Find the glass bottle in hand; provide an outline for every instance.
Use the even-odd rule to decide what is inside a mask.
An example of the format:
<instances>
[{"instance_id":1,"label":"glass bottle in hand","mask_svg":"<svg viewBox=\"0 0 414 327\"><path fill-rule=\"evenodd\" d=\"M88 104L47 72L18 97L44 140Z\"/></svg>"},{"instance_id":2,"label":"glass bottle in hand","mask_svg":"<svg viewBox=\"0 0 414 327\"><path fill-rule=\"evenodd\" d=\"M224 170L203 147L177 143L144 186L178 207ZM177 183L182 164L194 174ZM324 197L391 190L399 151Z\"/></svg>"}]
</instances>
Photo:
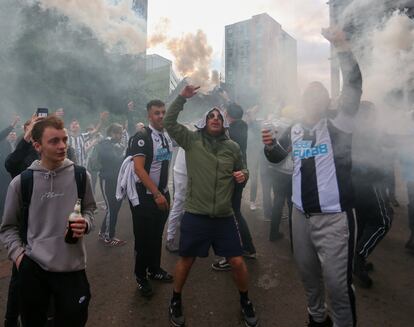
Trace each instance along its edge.
<instances>
[{"instance_id":1,"label":"glass bottle in hand","mask_svg":"<svg viewBox=\"0 0 414 327\"><path fill-rule=\"evenodd\" d=\"M73 236L74 233L72 228L71 225L77 218L81 217L81 201L82 200L78 199L75 205L74 210L70 215L68 219L68 224L65 236L65 242L69 244L76 244L78 240L78 239Z\"/></svg>"}]
</instances>

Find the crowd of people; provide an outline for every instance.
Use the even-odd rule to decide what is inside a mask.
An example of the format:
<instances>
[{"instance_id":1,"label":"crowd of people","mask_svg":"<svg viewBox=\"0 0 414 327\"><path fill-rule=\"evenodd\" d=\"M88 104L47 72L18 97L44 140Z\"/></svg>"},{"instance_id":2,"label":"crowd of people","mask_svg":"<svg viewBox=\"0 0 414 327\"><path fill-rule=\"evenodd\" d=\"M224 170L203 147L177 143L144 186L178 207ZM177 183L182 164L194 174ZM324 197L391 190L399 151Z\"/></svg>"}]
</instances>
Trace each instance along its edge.
<instances>
[{"instance_id":1,"label":"crowd of people","mask_svg":"<svg viewBox=\"0 0 414 327\"><path fill-rule=\"evenodd\" d=\"M256 259L256 248L241 206L246 183L250 184L250 210L257 210L257 186L261 179L264 219L270 221L268 240L275 242L285 237L279 228L283 218L289 221L289 239L307 299L310 327L349 327L357 325L353 276L367 289L374 284L369 274L373 264L366 260L391 228L394 206L400 206L395 197L394 170L379 164L384 153L395 148L395 141L374 128L376 109L373 103L361 100L363 77L343 31L331 30L323 33L336 49L342 70L343 88L335 109L325 87L320 82L313 82L306 89L301 100L301 116L289 107L278 111L276 121L260 121L257 107L246 110L234 102L210 109L195 124L187 125L178 122L178 117L200 88L188 84L168 107L160 100L152 100L147 105L148 125L133 120L134 102L128 103L128 124L107 123L109 113L100 113L99 122L82 132L78 118L71 120L66 130L62 108L45 118L34 116L24 124L24 134L18 139L15 128L19 121L18 116L0 134L1 186L0 195L1 239L13 264L4 326L86 326L91 295L86 272L85 235L93 233L98 205L95 198L102 195L104 215L96 238L106 247L124 246L127 242L116 237L117 220L123 199L127 199L132 217L134 241L134 276L141 295L149 299L153 294L152 282L174 283L168 311L170 326L186 326L181 293L197 257L207 257L211 247L219 258L212 263L212 270L231 271L239 295L243 323L249 327L259 326L259 318L249 294L249 277L245 259ZM403 153L401 164L409 195L408 212L411 234L405 248L414 252L414 199L413 156ZM179 255L174 272L163 270L161 256L165 224L166 228L166 249ZM170 195L169 182L172 178L175 191ZM329 307L325 300L325 290L329 296ZM101 135L106 124L106 136Z\"/></svg>"}]
</instances>

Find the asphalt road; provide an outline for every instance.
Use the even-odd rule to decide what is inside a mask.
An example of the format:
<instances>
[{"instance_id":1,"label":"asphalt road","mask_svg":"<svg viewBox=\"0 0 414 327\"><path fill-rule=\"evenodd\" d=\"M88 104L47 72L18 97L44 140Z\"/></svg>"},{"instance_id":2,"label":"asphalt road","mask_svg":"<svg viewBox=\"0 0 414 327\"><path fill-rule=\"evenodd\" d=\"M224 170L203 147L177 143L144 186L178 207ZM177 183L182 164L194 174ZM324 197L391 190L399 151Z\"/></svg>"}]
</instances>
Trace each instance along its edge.
<instances>
[{"instance_id":1,"label":"asphalt road","mask_svg":"<svg viewBox=\"0 0 414 327\"><path fill-rule=\"evenodd\" d=\"M129 241L125 246L118 248L104 247L97 237L97 231L87 236L88 256L88 266L87 271L92 290L92 300L90 306L88 326L138 326L149 327L168 326L167 308L172 291L172 284L154 283L155 295L149 300L140 297L133 274L133 239L131 217L128 207L125 203L120 213L118 227L118 237ZM250 276L250 296L256 307L262 327L295 327L304 326L307 319L305 296L290 251L289 242L287 238L274 243L268 241L269 222L264 222L261 210L251 211L244 203L243 211L250 226L258 253L257 260L247 260ZM374 286L370 291L356 287L359 327L414 327L414 256L404 251L404 243L408 235L406 208L403 204L396 211L394 223L390 232L371 257L376 269L372 274ZM184 312L189 327L231 327L242 326L240 318L238 293L228 272L214 272L210 267L215 255L211 254L210 258L197 260L192 270L183 293ZM0 316L3 318L9 277L10 266L3 248L0 252ZM177 257L164 250L162 260L163 268L172 272ZM288 222L283 220L281 230L288 236ZM102 219L102 209L97 216L98 226Z\"/></svg>"}]
</instances>

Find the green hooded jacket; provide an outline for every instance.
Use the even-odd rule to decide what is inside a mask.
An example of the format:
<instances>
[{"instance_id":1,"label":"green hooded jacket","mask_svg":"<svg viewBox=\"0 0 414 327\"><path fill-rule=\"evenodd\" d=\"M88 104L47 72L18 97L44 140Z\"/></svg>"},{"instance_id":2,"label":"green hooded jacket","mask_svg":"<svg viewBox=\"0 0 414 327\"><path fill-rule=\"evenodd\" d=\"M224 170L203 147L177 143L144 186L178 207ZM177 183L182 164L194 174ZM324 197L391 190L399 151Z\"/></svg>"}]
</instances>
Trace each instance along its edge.
<instances>
[{"instance_id":1,"label":"green hooded jacket","mask_svg":"<svg viewBox=\"0 0 414 327\"><path fill-rule=\"evenodd\" d=\"M239 147L237 143L229 139L225 133L219 136L212 136L206 133L204 129L195 131L191 131L181 124L177 122L178 115L183 109L186 99L179 95L169 108L164 118L164 127L172 138L185 150L186 156L187 173L188 179L185 206L185 211L195 214L207 215L211 217L227 217L233 215L232 202L232 197L236 183L232 174L236 171L242 171L248 178L248 172L242 159L242 155Z\"/></svg>"}]
</instances>

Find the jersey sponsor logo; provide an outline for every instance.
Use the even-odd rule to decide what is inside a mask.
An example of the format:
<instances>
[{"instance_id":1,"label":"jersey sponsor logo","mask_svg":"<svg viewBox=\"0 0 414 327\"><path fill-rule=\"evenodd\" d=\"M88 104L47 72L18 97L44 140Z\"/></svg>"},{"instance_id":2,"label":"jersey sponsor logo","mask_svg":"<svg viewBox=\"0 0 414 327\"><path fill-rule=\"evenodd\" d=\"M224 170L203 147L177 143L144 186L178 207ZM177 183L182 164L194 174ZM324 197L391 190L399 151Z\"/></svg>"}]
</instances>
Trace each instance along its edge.
<instances>
[{"instance_id":1,"label":"jersey sponsor logo","mask_svg":"<svg viewBox=\"0 0 414 327\"><path fill-rule=\"evenodd\" d=\"M326 156L327 155L329 150L327 144L320 144L313 147L312 146L312 141L299 141L293 144L293 157L295 158L306 159L314 157L322 156Z\"/></svg>"},{"instance_id":2,"label":"jersey sponsor logo","mask_svg":"<svg viewBox=\"0 0 414 327\"><path fill-rule=\"evenodd\" d=\"M158 161L160 161L171 160L172 154L169 150L170 149L164 148L158 148L156 152L155 160Z\"/></svg>"},{"instance_id":3,"label":"jersey sponsor logo","mask_svg":"<svg viewBox=\"0 0 414 327\"><path fill-rule=\"evenodd\" d=\"M143 139L139 139L141 140L138 140L138 145L139 147L143 147L145 145L145 141Z\"/></svg>"}]
</instances>

